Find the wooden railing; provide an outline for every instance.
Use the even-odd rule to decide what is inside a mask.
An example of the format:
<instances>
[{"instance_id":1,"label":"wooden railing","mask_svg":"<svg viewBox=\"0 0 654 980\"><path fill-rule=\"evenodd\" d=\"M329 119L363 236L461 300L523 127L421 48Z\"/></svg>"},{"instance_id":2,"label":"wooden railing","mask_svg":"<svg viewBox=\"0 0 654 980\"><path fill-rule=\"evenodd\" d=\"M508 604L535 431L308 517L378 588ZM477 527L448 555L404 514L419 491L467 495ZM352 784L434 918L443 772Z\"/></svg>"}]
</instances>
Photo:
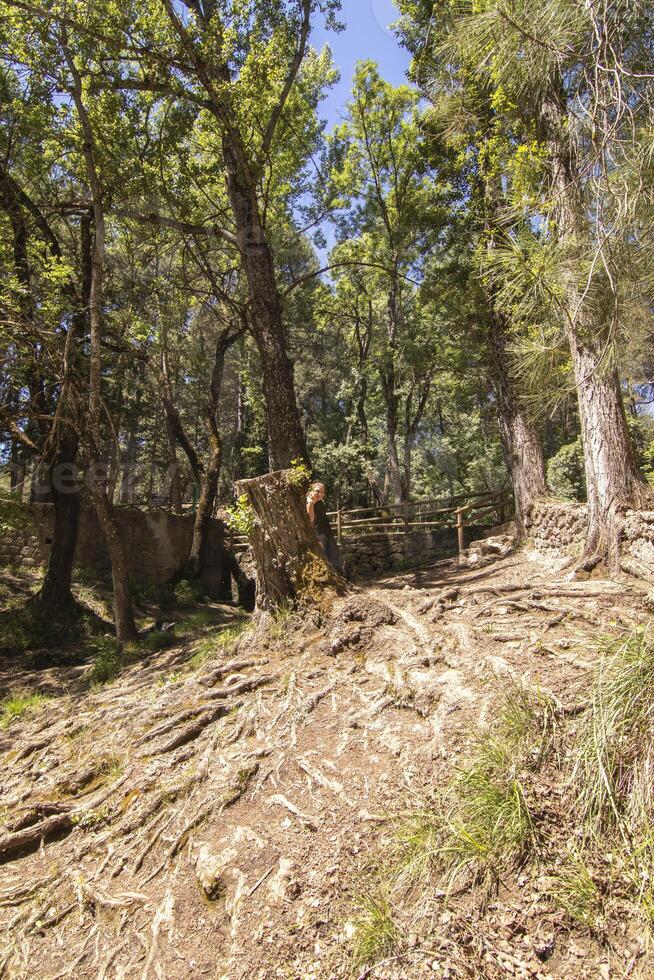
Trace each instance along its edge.
<instances>
[{"instance_id":1,"label":"wooden railing","mask_svg":"<svg viewBox=\"0 0 654 980\"><path fill-rule=\"evenodd\" d=\"M391 504L379 507L360 508L347 510L339 509L328 513L333 532L339 545L346 541L353 541L382 533L386 535L402 535L421 530L456 528L459 554L465 552L465 527L479 524L503 524L509 517L513 503L512 493L508 490L494 492L454 496ZM230 535L230 547L237 552L247 549L247 538L242 535Z\"/></svg>"},{"instance_id":2,"label":"wooden railing","mask_svg":"<svg viewBox=\"0 0 654 980\"><path fill-rule=\"evenodd\" d=\"M512 502L511 491L503 491L406 502L376 507L334 511L327 514L339 545L345 540L367 537L381 533L388 535L401 535L421 530L443 529L456 526L459 551L465 551L465 527L483 522L505 524ZM489 520L493 514L495 519Z\"/></svg>"}]
</instances>

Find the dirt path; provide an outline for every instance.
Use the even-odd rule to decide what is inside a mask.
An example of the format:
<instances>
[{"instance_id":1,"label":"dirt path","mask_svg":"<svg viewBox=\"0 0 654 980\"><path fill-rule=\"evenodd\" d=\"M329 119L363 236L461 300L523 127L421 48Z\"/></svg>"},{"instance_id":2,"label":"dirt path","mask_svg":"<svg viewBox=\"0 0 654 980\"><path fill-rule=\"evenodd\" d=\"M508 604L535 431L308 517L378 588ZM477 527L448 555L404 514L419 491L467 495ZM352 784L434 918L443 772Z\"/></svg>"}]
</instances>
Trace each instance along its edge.
<instances>
[{"instance_id":1,"label":"dirt path","mask_svg":"<svg viewBox=\"0 0 654 980\"><path fill-rule=\"evenodd\" d=\"M63 695L0 734L3 774L0 838L0 976L104 978L332 978L348 976L349 917L361 870L391 815L419 803L424 793L446 780L467 746L470 729L489 718L500 687L508 676L550 692L560 705L572 708L582 696L601 636L616 626L643 622L643 590L632 582L569 582L559 565L521 553L468 571L451 564L383 579L341 601L327 624L279 624L266 640L246 634L234 648L194 670L188 670L189 650L167 650L98 692ZM382 966L375 977L478 976L447 971L449 962L465 962L464 946L455 953L418 951L412 966ZM599 960L587 965L563 943L534 977L600 977ZM501 924L497 925L497 956L489 960L488 977L510 975Z\"/></svg>"}]
</instances>

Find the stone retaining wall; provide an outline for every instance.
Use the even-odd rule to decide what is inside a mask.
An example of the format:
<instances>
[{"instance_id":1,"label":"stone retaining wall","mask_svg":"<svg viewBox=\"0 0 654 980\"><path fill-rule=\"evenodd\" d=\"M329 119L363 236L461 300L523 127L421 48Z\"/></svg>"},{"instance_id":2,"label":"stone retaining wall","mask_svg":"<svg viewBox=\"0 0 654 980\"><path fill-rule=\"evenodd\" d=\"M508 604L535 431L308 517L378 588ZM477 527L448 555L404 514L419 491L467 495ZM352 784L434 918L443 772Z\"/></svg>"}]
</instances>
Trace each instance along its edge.
<instances>
[{"instance_id":1,"label":"stone retaining wall","mask_svg":"<svg viewBox=\"0 0 654 980\"><path fill-rule=\"evenodd\" d=\"M625 541L621 561L621 565L624 571L649 581L654 581L654 512L648 511L632 511L627 513L625 524Z\"/></svg>"},{"instance_id":2,"label":"stone retaining wall","mask_svg":"<svg viewBox=\"0 0 654 980\"><path fill-rule=\"evenodd\" d=\"M386 570L398 570L415 567L445 558L455 556L458 552L457 530L453 527L421 531L416 531L405 534L386 534L382 533L358 538L348 538L340 547L347 575L355 578L370 576ZM466 545L483 535L485 528L466 527Z\"/></svg>"},{"instance_id":3,"label":"stone retaining wall","mask_svg":"<svg viewBox=\"0 0 654 980\"><path fill-rule=\"evenodd\" d=\"M580 557L582 553L588 527L588 509L586 505L555 502L544 502L535 507L530 520L529 534L532 545L539 552L564 556ZM648 581L654 581L654 511L628 511L625 519L621 558L621 567L623 571Z\"/></svg>"},{"instance_id":4,"label":"stone retaining wall","mask_svg":"<svg viewBox=\"0 0 654 980\"><path fill-rule=\"evenodd\" d=\"M160 584L169 580L183 565L190 551L193 529L193 517L172 515L163 511L146 512L135 508L117 507L115 511L126 550L131 577L138 584ZM25 509L25 520L21 527L3 532L0 538L0 565L21 564L30 567L41 565L47 561L52 541L53 507L49 504L33 504ZM102 574L111 569L103 536L93 510L83 508L81 515L75 566ZM212 520L209 531L209 547L216 579L222 578L224 563L224 526L220 520Z\"/></svg>"},{"instance_id":5,"label":"stone retaining wall","mask_svg":"<svg viewBox=\"0 0 654 980\"><path fill-rule=\"evenodd\" d=\"M531 514L528 527L529 536L535 550L546 554L551 553L562 555L576 556L582 553L588 525L588 511L586 505L551 501L537 504Z\"/></svg>"}]
</instances>

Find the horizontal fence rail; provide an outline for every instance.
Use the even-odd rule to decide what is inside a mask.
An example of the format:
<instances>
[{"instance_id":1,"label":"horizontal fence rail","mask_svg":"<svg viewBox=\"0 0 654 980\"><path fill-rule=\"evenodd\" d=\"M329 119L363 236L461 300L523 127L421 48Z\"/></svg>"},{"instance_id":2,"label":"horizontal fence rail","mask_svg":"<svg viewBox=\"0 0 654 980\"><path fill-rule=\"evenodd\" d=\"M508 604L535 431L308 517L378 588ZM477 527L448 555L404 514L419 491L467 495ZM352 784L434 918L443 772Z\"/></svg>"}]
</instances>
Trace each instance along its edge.
<instances>
[{"instance_id":1,"label":"horizontal fence rail","mask_svg":"<svg viewBox=\"0 0 654 980\"><path fill-rule=\"evenodd\" d=\"M339 546L345 541L353 543L357 540L381 534L391 536L441 529L456 528L459 554L465 552L465 529L470 526L504 524L510 515L513 504L512 494L508 489L486 493L462 495L345 510L341 509L327 513L332 529ZM229 547L237 553L247 550L248 542L244 535L230 533Z\"/></svg>"}]
</instances>

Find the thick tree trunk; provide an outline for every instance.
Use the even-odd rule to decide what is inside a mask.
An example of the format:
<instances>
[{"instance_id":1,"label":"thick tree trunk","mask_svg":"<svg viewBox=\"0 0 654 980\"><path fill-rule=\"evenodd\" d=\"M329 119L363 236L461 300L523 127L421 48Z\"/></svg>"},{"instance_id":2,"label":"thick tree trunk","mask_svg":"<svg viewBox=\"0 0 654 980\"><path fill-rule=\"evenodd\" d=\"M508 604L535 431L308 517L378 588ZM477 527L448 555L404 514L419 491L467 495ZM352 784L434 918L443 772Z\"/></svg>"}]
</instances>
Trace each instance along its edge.
<instances>
[{"instance_id":1,"label":"thick tree trunk","mask_svg":"<svg viewBox=\"0 0 654 980\"><path fill-rule=\"evenodd\" d=\"M276 472L251 480L240 481L236 484L237 494L245 496L254 516L254 526L250 536L257 569L257 609L269 610L289 601L320 608L327 611L335 595L343 595L347 588L345 581L328 562L309 519L306 508L305 489L297 486L295 472L290 470Z\"/></svg>"},{"instance_id":2,"label":"thick tree trunk","mask_svg":"<svg viewBox=\"0 0 654 980\"><path fill-rule=\"evenodd\" d=\"M542 445L535 426L523 409L511 378L508 354L506 344L506 332L502 314L494 308L491 295L489 317L489 339L494 369L494 381L500 437L504 458L512 483L515 501L515 521L518 540L522 540L526 537L529 515L535 503L548 494Z\"/></svg>"},{"instance_id":3,"label":"thick tree trunk","mask_svg":"<svg viewBox=\"0 0 654 980\"><path fill-rule=\"evenodd\" d=\"M281 299L277 286L273 256L260 220L255 183L251 175L246 175L238 164L238 154L228 135L223 138L223 150L227 173L227 189L236 226L239 249L249 289L251 327L261 360L271 469L287 468L295 459L308 461L307 447L295 395L292 363L288 357Z\"/></svg>"},{"instance_id":4,"label":"thick tree trunk","mask_svg":"<svg viewBox=\"0 0 654 980\"><path fill-rule=\"evenodd\" d=\"M614 368L605 369L602 364L603 352L597 344L583 342L575 332L569 335L575 375L578 380L578 398L586 466L587 495L589 510L589 527L583 559L591 565L598 559L606 560L610 570L617 571L619 567L624 512L629 508L650 505L651 494L637 467L628 432L618 374Z\"/></svg>"},{"instance_id":5,"label":"thick tree trunk","mask_svg":"<svg viewBox=\"0 0 654 980\"><path fill-rule=\"evenodd\" d=\"M613 345L611 326L601 305L597 306L586 298L579 277L584 267L583 246L589 235L577 171L567 133L567 117L561 95L552 93L543 106L543 120L547 136L552 169L552 187L555 198L556 216L555 228L564 254L564 286L566 306L566 328L576 384L584 448L589 511L589 528L583 560L590 567L604 560L612 572L618 569L625 510L646 505L651 496L636 463L627 428L619 376L610 352Z\"/></svg>"},{"instance_id":6,"label":"thick tree trunk","mask_svg":"<svg viewBox=\"0 0 654 980\"><path fill-rule=\"evenodd\" d=\"M78 446L78 435L70 426L63 425L60 435L58 449L51 472L51 483L54 506L54 524L52 544L47 569L38 598L38 603L42 610L55 616L73 605L74 600L71 590L71 585L78 534L81 501L80 490L74 469Z\"/></svg>"},{"instance_id":7,"label":"thick tree trunk","mask_svg":"<svg viewBox=\"0 0 654 980\"><path fill-rule=\"evenodd\" d=\"M251 329L260 355L267 424L269 463L271 471L288 467L296 460L310 463L304 431L302 426L294 388L293 366L288 356L281 298L277 286L273 255L260 220L256 182L251 173L246 173L243 165L239 166L239 149L227 133L223 138L223 152L227 175L227 190L236 226L238 246L249 289ZM330 542L329 550L336 553L336 547L324 504L320 502L316 509L317 528Z\"/></svg>"}]
</instances>

